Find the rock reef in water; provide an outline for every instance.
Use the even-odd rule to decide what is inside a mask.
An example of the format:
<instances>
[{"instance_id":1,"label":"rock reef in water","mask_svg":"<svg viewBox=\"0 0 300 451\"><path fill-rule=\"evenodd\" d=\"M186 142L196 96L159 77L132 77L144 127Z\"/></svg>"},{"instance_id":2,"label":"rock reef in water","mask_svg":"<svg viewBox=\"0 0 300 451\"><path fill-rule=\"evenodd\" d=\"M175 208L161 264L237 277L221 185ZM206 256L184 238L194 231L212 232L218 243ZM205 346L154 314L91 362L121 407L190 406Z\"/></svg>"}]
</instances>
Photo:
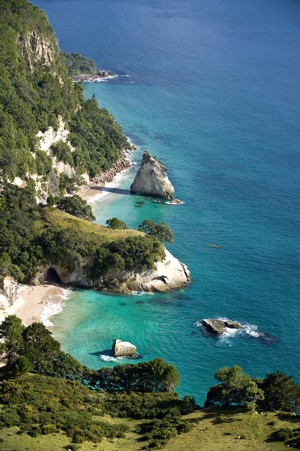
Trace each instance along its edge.
<instances>
[{"instance_id":1,"label":"rock reef in water","mask_svg":"<svg viewBox=\"0 0 300 451\"><path fill-rule=\"evenodd\" d=\"M121 341L120 339L115 339L112 346L112 355L115 357L132 356L136 354L136 346L128 342Z\"/></svg>"},{"instance_id":2,"label":"rock reef in water","mask_svg":"<svg viewBox=\"0 0 300 451\"><path fill-rule=\"evenodd\" d=\"M208 332L214 335L222 335L225 331L226 333L226 329L241 329L242 325L239 323L235 321L228 320L212 319L202 319L202 324Z\"/></svg>"},{"instance_id":3,"label":"rock reef in water","mask_svg":"<svg viewBox=\"0 0 300 451\"><path fill-rule=\"evenodd\" d=\"M139 194L148 196L161 197L167 199L174 200L174 188L169 179L167 175L167 168L158 160L145 151L143 157L142 164L130 188L131 192L135 194Z\"/></svg>"}]
</instances>

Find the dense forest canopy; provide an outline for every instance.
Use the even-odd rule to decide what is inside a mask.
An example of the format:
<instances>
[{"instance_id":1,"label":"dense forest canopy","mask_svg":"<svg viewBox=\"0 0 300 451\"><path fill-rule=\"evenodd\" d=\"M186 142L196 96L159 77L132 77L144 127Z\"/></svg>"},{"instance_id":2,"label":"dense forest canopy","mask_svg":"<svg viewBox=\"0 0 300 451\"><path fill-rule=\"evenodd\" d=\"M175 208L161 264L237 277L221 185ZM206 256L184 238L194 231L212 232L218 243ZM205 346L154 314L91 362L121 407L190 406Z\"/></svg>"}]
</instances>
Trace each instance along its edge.
<instances>
[{"instance_id":1,"label":"dense forest canopy","mask_svg":"<svg viewBox=\"0 0 300 451\"><path fill-rule=\"evenodd\" d=\"M68 72L69 75L72 76L80 74L95 74L96 72L96 63L92 60L81 55L82 54L76 53L63 53L65 64L67 68Z\"/></svg>"},{"instance_id":2,"label":"dense forest canopy","mask_svg":"<svg viewBox=\"0 0 300 451\"><path fill-rule=\"evenodd\" d=\"M95 99L84 101L82 87L78 85L74 86L65 65L66 59L70 62L71 56L65 58L59 49L55 35L44 13L25 0L2 0L0 7L0 173L0 179L13 181L16 176L26 181L38 174L46 183L54 172L51 155L39 150L37 135L39 131L44 132L50 127L57 129L61 120L70 133L69 139L74 149L62 142L53 149L53 154L59 159L70 164L75 170L76 174L86 173L93 176L111 167L118 159L121 149L128 146L128 142L120 127L106 109L100 109ZM93 64L83 58L85 62L93 67Z\"/></svg>"}]
</instances>

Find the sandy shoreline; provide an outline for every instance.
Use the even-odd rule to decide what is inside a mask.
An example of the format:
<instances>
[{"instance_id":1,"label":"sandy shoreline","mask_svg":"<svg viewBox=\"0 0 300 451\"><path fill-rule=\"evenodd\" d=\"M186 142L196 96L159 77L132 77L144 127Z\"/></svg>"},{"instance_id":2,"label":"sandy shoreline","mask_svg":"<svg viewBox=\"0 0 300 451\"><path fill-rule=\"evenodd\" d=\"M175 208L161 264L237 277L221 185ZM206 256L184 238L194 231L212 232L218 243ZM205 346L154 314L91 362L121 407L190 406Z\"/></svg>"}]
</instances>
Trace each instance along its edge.
<instances>
[{"instance_id":1,"label":"sandy shoreline","mask_svg":"<svg viewBox=\"0 0 300 451\"><path fill-rule=\"evenodd\" d=\"M44 284L37 286L31 286L25 285L20 287L17 297L12 305L0 311L0 323L4 320L7 315L15 315L19 317L25 326L26 326L35 322L42 322L47 326L51 325L49 318L53 314L57 313L62 310L63 304L63 300L67 298L71 290L54 285Z\"/></svg>"}]
</instances>

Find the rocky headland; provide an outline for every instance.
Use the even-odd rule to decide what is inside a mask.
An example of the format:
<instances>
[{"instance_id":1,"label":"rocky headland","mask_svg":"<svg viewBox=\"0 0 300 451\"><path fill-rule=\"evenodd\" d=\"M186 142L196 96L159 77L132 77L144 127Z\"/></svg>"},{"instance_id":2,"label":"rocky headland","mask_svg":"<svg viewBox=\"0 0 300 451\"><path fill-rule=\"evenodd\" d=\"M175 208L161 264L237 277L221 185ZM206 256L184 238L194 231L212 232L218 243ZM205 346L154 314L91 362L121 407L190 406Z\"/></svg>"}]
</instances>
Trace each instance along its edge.
<instances>
[{"instance_id":1,"label":"rocky headland","mask_svg":"<svg viewBox=\"0 0 300 451\"><path fill-rule=\"evenodd\" d=\"M131 271L109 271L104 275L95 280L90 279L85 269L76 265L72 271L64 267L57 265L52 265L50 269L46 267L36 282L41 283L48 279L50 283L49 274L51 274L51 278L58 280L63 284L71 286L96 289L111 292L129 294L134 291L151 292L165 292L174 289L182 288L190 282L190 272L186 266L173 256L170 252L165 249L165 258L155 264L153 269L141 271L137 268Z\"/></svg>"},{"instance_id":2,"label":"rocky headland","mask_svg":"<svg viewBox=\"0 0 300 451\"><path fill-rule=\"evenodd\" d=\"M174 200L174 188L169 179L167 175L167 169L160 161L153 157L146 151L143 153L143 158L141 166L130 188L131 192L135 194L139 194L147 196L159 197L170 200Z\"/></svg>"}]
</instances>

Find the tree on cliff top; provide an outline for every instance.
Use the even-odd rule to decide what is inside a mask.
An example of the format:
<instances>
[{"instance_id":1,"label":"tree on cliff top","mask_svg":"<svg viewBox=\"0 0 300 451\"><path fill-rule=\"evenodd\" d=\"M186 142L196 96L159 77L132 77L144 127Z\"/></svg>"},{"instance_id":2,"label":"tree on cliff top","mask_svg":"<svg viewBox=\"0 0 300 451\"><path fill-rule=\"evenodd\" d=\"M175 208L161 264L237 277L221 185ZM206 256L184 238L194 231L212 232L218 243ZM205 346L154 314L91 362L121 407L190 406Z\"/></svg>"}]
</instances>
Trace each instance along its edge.
<instances>
[{"instance_id":1,"label":"tree on cliff top","mask_svg":"<svg viewBox=\"0 0 300 451\"><path fill-rule=\"evenodd\" d=\"M106 223L109 228L116 229L128 229L128 225L122 220L119 219L115 217L114 218L108 219L106 222Z\"/></svg>"},{"instance_id":2,"label":"tree on cliff top","mask_svg":"<svg viewBox=\"0 0 300 451\"><path fill-rule=\"evenodd\" d=\"M248 375L244 373L241 367L237 366L225 367L218 370L215 374L215 378L222 383L211 387L207 395L207 399L205 405L207 407L212 404L219 404L223 406L228 406L232 404L239 405L244 405L250 402L255 404L264 398L263 390L259 388L254 380Z\"/></svg>"},{"instance_id":3,"label":"tree on cliff top","mask_svg":"<svg viewBox=\"0 0 300 451\"><path fill-rule=\"evenodd\" d=\"M139 226L139 230L149 235L152 235L156 237L161 241L164 241L169 243L170 245L175 240L174 235L171 229L167 224L163 223L156 223L150 220L144 220Z\"/></svg>"},{"instance_id":4,"label":"tree on cliff top","mask_svg":"<svg viewBox=\"0 0 300 451\"><path fill-rule=\"evenodd\" d=\"M57 203L57 208L75 216L79 218L84 219L89 221L93 221L96 219L93 214L91 206L84 200L77 195L74 196L61 198Z\"/></svg>"}]
</instances>

